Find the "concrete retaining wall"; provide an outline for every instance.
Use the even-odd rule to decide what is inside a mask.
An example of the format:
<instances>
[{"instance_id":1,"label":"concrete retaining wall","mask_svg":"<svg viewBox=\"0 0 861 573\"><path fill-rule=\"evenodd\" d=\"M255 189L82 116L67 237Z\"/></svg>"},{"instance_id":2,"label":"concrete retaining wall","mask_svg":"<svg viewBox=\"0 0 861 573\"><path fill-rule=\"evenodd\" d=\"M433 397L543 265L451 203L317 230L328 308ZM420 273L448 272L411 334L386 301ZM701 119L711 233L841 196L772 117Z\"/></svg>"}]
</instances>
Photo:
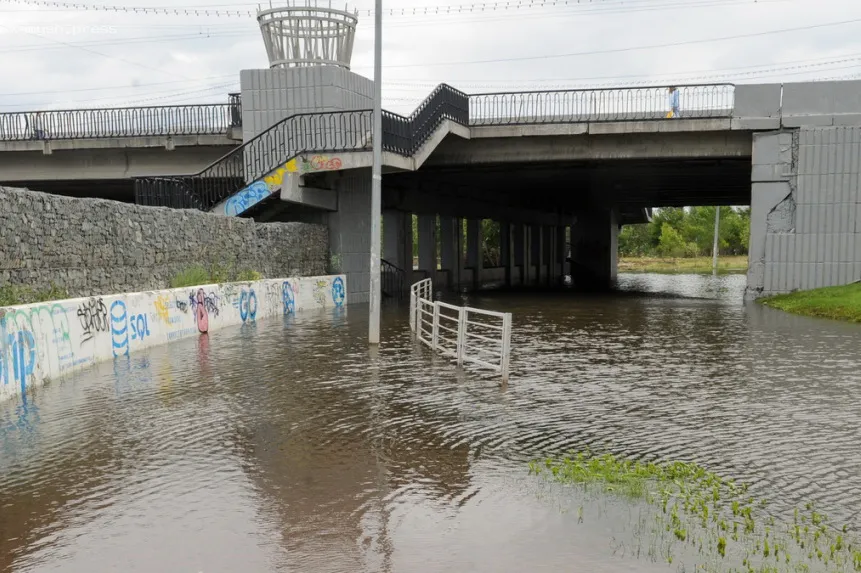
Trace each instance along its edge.
<instances>
[{"instance_id":1,"label":"concrete retaining wall","mask_svg":"<svg viewBox=\"0 0 861 573\"><path fill-rule=\"evenodd\" d=\"M0 401L19 395L27 389L99 362L125 356L134 351L191 336L197 336L227 326L253 322L266 317L282 316L305 310L342 307L347 302L346 276L327 276L266 280L244 283L231 283L166 290L63 300L31 305L0 307Z\"/></svg>"},{"instance_id":2,"label":"concrete retaining wall","mask_svg":"<svg viewBox=\"0 0 861 573\"><path fill-rule=\"evenodd\" d=\"M257 271L268 277L291 276L319 276L329 272L328 233L326 226L300 223L257 223L251 220L224 217L192 210L145 207L104 200L71 198L23 190L0 187L0 286L11 284L41 289L52 283L67 290L70 296L89 296L101 293L133 292L167 287L172 277L194 265L216 264Z\"/></svg>"},{"instance_id":3,"label":"concrete retaining wall","mask_svg":"<svg viewBox=\"0 0 861 573\"><path fill-rule=\"evenodd\" d=\"M754 138L753 154L750 259L748 279L748 297L752 297L852 283L861 277L861 127L806 127L794 131L757 134Z\"/></svg>"}]
</instances>

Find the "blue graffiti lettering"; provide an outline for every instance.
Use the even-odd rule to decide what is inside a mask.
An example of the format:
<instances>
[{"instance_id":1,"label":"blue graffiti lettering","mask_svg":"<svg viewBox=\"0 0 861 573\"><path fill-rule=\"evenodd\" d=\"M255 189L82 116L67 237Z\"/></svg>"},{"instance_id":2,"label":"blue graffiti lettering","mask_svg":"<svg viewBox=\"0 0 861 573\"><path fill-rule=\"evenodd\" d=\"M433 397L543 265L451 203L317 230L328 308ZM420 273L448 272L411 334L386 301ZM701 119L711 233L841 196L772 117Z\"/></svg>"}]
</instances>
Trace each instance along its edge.
<instances>
[{"instance_id":1,"label":"blue graffiti lettering","mask_svg":"<svg viewBox=\"0 0 861 573\"><path fill-rule=\"evenodd\" d=\"M343 279L341 277L337 277L333 280L332 287L332 295L333 301L336 307L339 307L343 305L345 300L346 295L344 285Z\"/></svg>"},{"instance_id":2,"label":"blue graffiti lettering","mask_svg":"<svg viewBox=\"0 0 861 573\"><path fill-rule=\"evenodd\" d=\"M147 316L144 314L139 314L132 317L130 321L132 328L132 340L141 340L150 335Z\"/></svg>"},{"instance_id":3,"label":"blue graffiti lettering","mask_svg":"<svg viewBox=\"0 0 861 573\"><path fill-rule=\"evenodd\" d=\"M254 205L269 197L273 193L264 181L257 181L239 191L227 200L224 207L224 211L227 216L238 216Z\"/></svg>"},{"instance_id":4,"label":"blue graffiti lettering","mask_svg":"<svg viewBox=\"0 0 861 573\"><path fill-rule=\"evenodd\" d=\"M33 372L36 360L36 344L34 336L30 331L23 330L9 335L8 336L8 343L10 347L12 359L11 361L12 375L16 383L20 384L22 394L24 393L27 379Z\"/></svg>"},{"instance_id":5,"label":"blue graffiti lettering","mask_svg":"<svg viewBox=\"0 0 861 573\"><path fill-rule=\"evenodd\" d=\"M117 300L111 305L110 312L112 340L113 353L114 357L123 356L128 356L129 352L129 338L128 315L126 306L123 301Z\"/></svg>"},{"instance_id":6,"label":"blue graffiti lettering","mask_svg":"<svg viewBox=\"0 0 861 573\"><path fill-rule=\"evenodd\" d=\"M289 281L284 281L282 285L282 296L283 310L285 315L295 313L295 297L293 289Z\"/></svg>"},{"instance_id":7,"label":"blue graffiti lettering","mask_svg":"<svg viewBox=\"0 0 861 573\"><path fill-rule=\"evenodd\" d=\"M239 308L242 321L245 322L249 320L254 321L256 317L257 309L257 298L253 288L249 291L243 290L240 295Z\"/></svg>"}]
</instances>

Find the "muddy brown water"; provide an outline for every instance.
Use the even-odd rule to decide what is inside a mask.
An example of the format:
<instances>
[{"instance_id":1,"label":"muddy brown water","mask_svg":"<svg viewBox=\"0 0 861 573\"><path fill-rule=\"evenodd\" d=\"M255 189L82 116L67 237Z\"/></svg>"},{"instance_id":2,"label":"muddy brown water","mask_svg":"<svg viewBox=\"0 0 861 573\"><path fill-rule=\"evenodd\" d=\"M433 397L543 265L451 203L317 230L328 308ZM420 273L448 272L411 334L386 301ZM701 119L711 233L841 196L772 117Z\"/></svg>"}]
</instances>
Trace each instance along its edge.
<instances>
[{"instance_id":1,"label":"muddy brown water","mask_svg":"<svg viewBox=\"0 0 861 573\"><path fill-rule=\"evenodd\" d=\"M782 507L812 499L835 518L857 525L861 508L861 399L861 327L796 317L742 302L744 276L622 275L619 292L604 295L534 294L472 296L468 304L515 313L511 384L501 388L495 375L463 371L411 343L404 309L386 308L382 349L372 355L364 345L368 317L361 307L332 314L312 313L225 330L132 355L127 362L106 363L38 390L26 400L0 404L0 571L306 572L581 571L661 571L670 567L620 551L617 541L626 521L625 510L610 503L604 520L580 523L567 490L550 487L526 473L529 459L584 446L652 459L696 461L724 475L752 483L754 491Z\"/></svg>"}]
</instances>

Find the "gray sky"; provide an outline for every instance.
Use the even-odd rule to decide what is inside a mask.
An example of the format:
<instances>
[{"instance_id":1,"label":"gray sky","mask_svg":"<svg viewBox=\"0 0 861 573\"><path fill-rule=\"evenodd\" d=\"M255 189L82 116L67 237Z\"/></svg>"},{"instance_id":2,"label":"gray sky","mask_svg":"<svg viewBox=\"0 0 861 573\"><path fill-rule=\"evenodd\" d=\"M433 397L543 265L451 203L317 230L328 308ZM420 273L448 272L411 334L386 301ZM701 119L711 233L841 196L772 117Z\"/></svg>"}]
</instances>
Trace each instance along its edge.
<instances>
[{"instance_id":1,"label":"gray sky","mask_svg":"<svg viewBox=\"0 0 861 573\"><path fill-rule=\"evenodd\" d=\"M611 85L719 82L751 83L861 77L861 1L849 0L582 0L578 3L559 1L558 5L449 15L384 15L383 91L385 108L408 113L437 83L445 81L468 92L506 91ZM94 10L46 8L27 3L41 0L0 0L0 112L20 110L215 102L226 101L227 92L238 90L239 70L269 67L255 18L199 17L137 14ZM362 11L352 60L353 72L373 76L373 19L367 12L374 3L362 0L354 6ZM197 7L255 10L257 5L237 0L176 0L173 8ZM70 0L91 7L108 4L131 7L167 7L167 0ZM385 2L386 9L429 6L428 0ZM451 5L477 5L469 0L454 0ZM735 37L710 43L702 40Z\"/></svg>"}]
</instances>

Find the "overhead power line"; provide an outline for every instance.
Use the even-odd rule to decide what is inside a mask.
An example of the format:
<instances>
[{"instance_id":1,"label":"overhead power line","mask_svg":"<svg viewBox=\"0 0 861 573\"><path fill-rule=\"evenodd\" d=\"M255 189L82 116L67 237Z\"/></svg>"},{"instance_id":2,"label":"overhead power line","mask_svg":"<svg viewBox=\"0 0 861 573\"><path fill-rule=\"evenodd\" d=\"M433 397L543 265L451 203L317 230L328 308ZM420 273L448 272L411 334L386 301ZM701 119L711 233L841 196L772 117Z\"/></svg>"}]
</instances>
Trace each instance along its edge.
<instances>
[{"instance_id":1,"label":"overhead power line","mask_svg":"<svg viewBox=\"0 0 861 573\"><path fill-rule=\"evenodd\" d=\"M503 0L491 2L476 2L463 4L390 8L384 10L384 15L392 17L424 17L442 15L464 16L485 14L491 12L507 12L514 13L543 8L568 8L577 13L586 13L600 11L634 11L682 8L700 6L705 7L786 2L795 0L675 0L661 0L663 4L655 4L649 0ZM59 10L121 12L142 15L157 15L199 17L224 17L255 18L257 10L243 7L260 6L258 2L202 5L135 6L44 0L0 0L5 4L14 4ZM373 16L373 10L366 9L351 10L359 16Z\"/></svg>"},{"instance_id":2,"label":"overhead power line","mask_svg":"<svg viewBox=\"0 0 861 573\"><path fill-rule=\"evenodd\" d=\"M757 37L847 25L861 23L861 18L796 27L718 37L691 40L687 41L594 50L557 54L475 60L387 65L387 69L399 68L472 65L481 64L554 59L629 52L635 51L668 48L689 45L702 44ZM367 69L366 65L355 69Z\"/></svg>"}]
</instances>

